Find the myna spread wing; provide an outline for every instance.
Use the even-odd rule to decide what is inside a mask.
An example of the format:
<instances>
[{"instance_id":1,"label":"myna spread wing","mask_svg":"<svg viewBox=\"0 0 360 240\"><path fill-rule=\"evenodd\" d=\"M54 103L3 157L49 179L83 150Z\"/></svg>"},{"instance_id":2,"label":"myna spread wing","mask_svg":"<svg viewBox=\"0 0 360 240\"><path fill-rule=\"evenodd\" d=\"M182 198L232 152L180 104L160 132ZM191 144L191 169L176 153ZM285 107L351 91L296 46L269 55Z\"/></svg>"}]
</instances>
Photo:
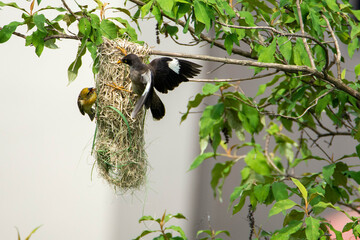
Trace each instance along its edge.
<instances>
[{"instance_id":1,"label":"myna spread wing","mask_svg":"<svg viewBox=\"0 0 360 240\"><path fill-rule=\"evenodd\" d=\"M142 74L141 73L141 77L140 81L145 84L145 88L142 94L136 103L131 115L132 118L135 118L138 113L141 109L144 104L146 105L146 109L147 108L151 105L150 104L149 102L148 104L149 96L150 98L153 92L152 81L152 73L150 69L149 69Z\"/></svg>"},{"instance_id":2,"label":"myna spread wing","mask_svg":"<svg viewBox=\"0 0 360 240\"><path fill-rule=\"evenodd\" d=\"M200 73L200 65L194 63L189 61L175 58L164 57L158 58L153 60L149 65L153 70L154 74L154 86L159 92L166 93L170 90L172 90L176 87L182 82L188 81L187 77L193 77Z\"/></svg>"}]
</instances>

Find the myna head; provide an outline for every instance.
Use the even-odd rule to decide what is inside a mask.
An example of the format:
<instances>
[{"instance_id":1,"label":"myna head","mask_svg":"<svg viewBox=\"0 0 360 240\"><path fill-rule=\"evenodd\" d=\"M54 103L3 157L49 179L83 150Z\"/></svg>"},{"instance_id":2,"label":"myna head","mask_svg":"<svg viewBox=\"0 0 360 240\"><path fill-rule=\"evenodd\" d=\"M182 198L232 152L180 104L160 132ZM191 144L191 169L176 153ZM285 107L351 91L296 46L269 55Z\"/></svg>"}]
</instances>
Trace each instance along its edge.
<instances>
[{"instance_id":1,"label":"myna head","mask_svg":"<svg viewBox=\"0 0 360 240\"><path fill-rule=\"evenodd\" d=\"M134 66L134 65L139 63L142 64L141 60L140 59L137 55L133 54L128 54L119 61L120 63L124 63L129 65L130 66Z\"/></svg>"}]
</instances>

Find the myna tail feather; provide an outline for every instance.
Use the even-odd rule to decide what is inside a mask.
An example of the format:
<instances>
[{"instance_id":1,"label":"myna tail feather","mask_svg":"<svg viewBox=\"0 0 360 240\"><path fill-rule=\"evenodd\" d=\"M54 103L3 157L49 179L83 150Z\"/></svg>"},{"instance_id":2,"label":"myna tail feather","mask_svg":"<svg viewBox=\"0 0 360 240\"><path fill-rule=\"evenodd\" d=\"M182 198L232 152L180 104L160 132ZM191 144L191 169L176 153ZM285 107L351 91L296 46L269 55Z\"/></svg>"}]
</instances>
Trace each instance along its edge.
<instances>
[{"instance_id":1,"label":"myna tail feather","mask_svg":"<svg viewBox=\"0 0 360 240\"><path fill-rule=\"evenodd\" d=\"M159 120L164 117L165 113L165 109L164 105L161 100L155 92L153 92L153 96L152 96L150 108L152 115L154 119Z\"/></svg>"}]
</instances>

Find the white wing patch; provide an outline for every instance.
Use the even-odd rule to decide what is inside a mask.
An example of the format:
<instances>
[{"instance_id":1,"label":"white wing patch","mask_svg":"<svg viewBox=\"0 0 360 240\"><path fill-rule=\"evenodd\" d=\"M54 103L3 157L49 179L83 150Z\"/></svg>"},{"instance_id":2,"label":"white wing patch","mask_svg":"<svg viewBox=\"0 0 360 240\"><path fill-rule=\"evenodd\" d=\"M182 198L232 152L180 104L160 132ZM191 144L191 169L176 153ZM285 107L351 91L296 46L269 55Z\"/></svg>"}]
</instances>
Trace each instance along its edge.
<instances>
[{"instance_id":1,"label":"white wing patch","mask_svg":"<svg viewBox=\"0 0 360 240\"><path fill-rule=\"evenodd\" d=\"M151 71L149 70L147 71L141 75L142 79L146 85L144 92L143 91L142 96L146 96L149 93L151 85Z\"/></svg>"},{"instance_id":2,"label":"white wing patch","mask_svg":"<svg viewBox=\"0 0 360 240\"><path fill-rule=\"evenodd\" d=\"M136 103L134 108L131 114L131 118L132 116L133 120L141 109L147 99L152 86L151 71L149 70L147 71L141 75L141 80L143 84L146 84L145 88L142 94L139 99Z\"/></svg>"},{"instance_id":3,"label":"white wing patch","mask_svg":"<svg viewBox=\"0 0 360 240\"><path fill-rule=\"evenodd\" d=\"M178 60L175 58L172 59L172 60L168 62L168 64L169 68L175 72L175 73L179 74L180 69L180 65Z\"/></svg>"}]
</instances>

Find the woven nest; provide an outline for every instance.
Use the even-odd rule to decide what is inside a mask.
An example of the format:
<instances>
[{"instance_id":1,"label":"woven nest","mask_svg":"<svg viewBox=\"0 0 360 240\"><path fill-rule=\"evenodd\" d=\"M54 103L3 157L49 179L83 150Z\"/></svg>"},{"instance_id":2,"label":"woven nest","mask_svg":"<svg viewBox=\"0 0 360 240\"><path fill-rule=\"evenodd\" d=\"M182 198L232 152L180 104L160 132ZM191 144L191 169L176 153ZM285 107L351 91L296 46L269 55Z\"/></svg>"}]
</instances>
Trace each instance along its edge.
<instances>
[{"instance_id":1,"label":"woven nest","mask_svg":"<svg viewBox=\"0 0 360 240\"><path fill-rule=\"evenodd\" d=\"M146 60L148 59L150 48L133 43L123 39L113 40L104 39L103 43L99 49L99 71L96 79L97 97L97 129L95 143L95 156L100 175L109 182L109 184L122 191L133 190L140 188L145 182L148 164L145 149L144 132L145 110L140 111L135 119L131 119L131 113L137 98L135 94L110 87L114 83L131 91L131 81L129 78L129 69L127 65L117 63L124 55L117 47L125 49L128 53L134 53Z\"/></svg>"}]
</instances>

